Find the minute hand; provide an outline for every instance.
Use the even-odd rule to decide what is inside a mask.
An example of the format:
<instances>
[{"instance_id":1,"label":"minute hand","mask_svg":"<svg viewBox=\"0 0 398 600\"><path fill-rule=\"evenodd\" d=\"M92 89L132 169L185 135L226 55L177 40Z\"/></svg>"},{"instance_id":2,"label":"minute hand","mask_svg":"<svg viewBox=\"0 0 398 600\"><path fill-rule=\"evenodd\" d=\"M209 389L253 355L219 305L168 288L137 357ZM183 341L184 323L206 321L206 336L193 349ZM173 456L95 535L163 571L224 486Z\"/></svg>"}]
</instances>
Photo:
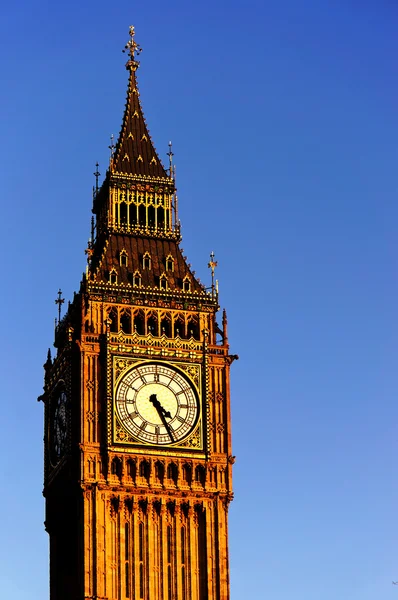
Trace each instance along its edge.
<instances>
[{"instance_id":1,"label":"minute hand","mask_svg":"<svg viewBox=\"0 0 398 600\"><path fill-rule=\"evenodd\" d=\"M165 417L171 418L171 413L163 408L156 396L156 394L152 394L149 399L156 409L163 424L172 442L174 442L174 438L172 434L172 432L168 423L167 422Z\"/></svg>"}]
</instances>

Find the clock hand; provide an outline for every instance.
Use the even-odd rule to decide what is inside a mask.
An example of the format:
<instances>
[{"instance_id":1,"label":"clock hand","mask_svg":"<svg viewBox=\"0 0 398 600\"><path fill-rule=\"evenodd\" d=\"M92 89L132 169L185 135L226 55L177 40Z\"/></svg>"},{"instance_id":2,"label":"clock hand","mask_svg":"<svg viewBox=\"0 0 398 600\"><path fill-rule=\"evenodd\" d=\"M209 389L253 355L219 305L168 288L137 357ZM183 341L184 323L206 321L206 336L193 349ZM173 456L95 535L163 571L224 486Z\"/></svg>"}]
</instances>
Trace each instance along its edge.
<instances>
[{"instance_id":1,"label":"clock hand","mask_svg":"<svg viewBox=\"0 0 398 600\"><path fill-rule=\"evenodd\" d=\"M159 400L157 399L156 394L152 394L149 399L152 404L154 405L158 412L161 411L165 417L171 418L171 413L163 408Z\"/></svg>"},{"instance_id":2,"label":"clock hand","mask_svg":"<svg viewBox=\"0 0 398 600\"><path fill-rule=\"evenodd\" d=\"M172 442L174 442L174 438L172 434L172 432L169 425L166 420L164 414L160 412L159 415L165 428L166 428L168 434Z\"/></svg>"},{"instance_id":3,"label":"clock hand","mask_svg":"<svg viewBox=\"0 0 398 600\"><path fill-rule=\"evenodd\" d=\"M156 394L152 394L149 399L156 409L163 424L172 442L174 442L174 438L172 434L172 432L168 423L167 422L165 417L171 418L171 413L163 408L160 403L156 396Z\"/></svg>"}]
</instances>

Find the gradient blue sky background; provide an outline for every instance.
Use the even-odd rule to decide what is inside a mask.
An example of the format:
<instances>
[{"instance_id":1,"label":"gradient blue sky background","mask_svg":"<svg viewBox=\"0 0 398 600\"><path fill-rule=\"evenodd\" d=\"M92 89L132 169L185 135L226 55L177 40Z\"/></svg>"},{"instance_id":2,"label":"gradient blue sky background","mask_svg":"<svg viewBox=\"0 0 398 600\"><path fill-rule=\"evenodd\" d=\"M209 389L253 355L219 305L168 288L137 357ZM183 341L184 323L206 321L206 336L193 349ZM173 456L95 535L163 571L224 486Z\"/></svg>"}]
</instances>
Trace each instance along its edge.
<instances>
[{"instance_id":1,"label":"gradient blue sky background","mask_svg":"<svg viewBox=\"0 0 398 600\"><path fill-rule=\"evenodd\" d=\"M233 366L232 390L235 467L235 498L230 511L231 599L314 600L398 600L398 574L397 241L398 237L397 180L398 5L392 0L288 0L277 2L232 0L109 2L91 0L62 2L15 1L0 8L2 220L1 367L2 391L0 437L2 444L1 476L0 596L17 600L48 598L48 544L43 527L42 468L43 406L35 401L42 390L44 359L52 343L56 292L60 286L68 300L79 286L90 227L91 193L96 159L105 173L110 133L119 134L127 82L122 51L132 23L143 50L138 80L145 113L157 150L164 159L170 138L174 145L184 250L202 280L209 281L208 254L213 248L219 263L220 297L228 312L231 351L241 356Z\"/></svg>"}]
</instances>

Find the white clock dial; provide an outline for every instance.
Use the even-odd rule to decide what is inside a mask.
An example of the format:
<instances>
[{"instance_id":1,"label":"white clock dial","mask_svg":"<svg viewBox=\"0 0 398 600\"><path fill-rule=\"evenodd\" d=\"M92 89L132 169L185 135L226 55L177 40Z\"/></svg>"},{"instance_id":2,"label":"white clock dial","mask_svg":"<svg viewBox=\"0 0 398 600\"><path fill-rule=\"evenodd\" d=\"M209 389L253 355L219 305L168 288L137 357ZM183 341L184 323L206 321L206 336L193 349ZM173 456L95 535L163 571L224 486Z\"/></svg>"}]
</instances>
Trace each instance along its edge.
<instances>
[{"instance_id":1,"label":"white clock dial","mask_svg":"<svg viewBox=\"0 0 398 600\"><path fill-rule=\"evenodd\" d=\"M159 445L168 445L181 441L191 432L197 421L199 413L199 405L196 393L187 378L174 369L159 363L145 363L132 369L123 376L116 389L116 412L124 428L136 438L144 443Z\"/></svg>"}]
</instances>

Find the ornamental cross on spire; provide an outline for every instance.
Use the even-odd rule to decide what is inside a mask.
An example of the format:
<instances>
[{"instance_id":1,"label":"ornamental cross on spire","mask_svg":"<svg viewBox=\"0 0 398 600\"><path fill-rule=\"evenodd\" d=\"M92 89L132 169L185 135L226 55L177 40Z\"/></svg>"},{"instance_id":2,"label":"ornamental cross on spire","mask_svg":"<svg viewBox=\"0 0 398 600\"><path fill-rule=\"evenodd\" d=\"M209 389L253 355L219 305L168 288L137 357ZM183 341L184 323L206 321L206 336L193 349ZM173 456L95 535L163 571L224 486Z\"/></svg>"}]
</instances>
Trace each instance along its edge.
<instances>
[{"instance_id":1,"label":"ornamental cross on spire","mask_svg":"<svg viewBox=\"0 0 398 600\"><path fill-rule=\"evenodd\" d=\"M167 154L167 155L169 158L169 176L172 177L173 175L173 158L174 154L172 151L172 143L170 140L168 145L169 147L169 151Z\"/></svg>"},{"instance_id":2,"label":"ornamental cross on spire","mask_svg":"<svg viewBox=\"0 0 398 600\"><path fill-rule=\"evenodd\" d=\"M208 267L212 269L211 270L212 276L214 276L215 269L218 265L217 261L214 260L215 256L214 252L212 251L210 254L210 262L208 263Z\"/></svg>"},{"instance_id":3,"label":"ornamental cross on spire","mask_svg":"<svg viewBox=\"0 0 398 600\"><path fill-rule=\"evenodd\" d=\"M55 302L58 306L58 324L60 323L61 319L61 307L65 300L62 297L62 292L60 288L58 291L58 297L55 301Z\"/></svg>"},{"instance_id":4,"label":"ornamental cross on spire","mask_svg":"<svg viewBox=\"0 0 398 600\"><path fill-rule=\"evenodd\" d=\"M134 26L130 26L129 31L130 39L127 43L122 51L127 52L130 56L130 60L126 63L126 67L128 70L133 69L134 71L138 68L140 63L136 60L136 56L138 56L142 51L141 47L135 40L135 30Z\"/></svg>"},{"instance_id":5,"label":"ornamental cross on spire","mask_svg":"<svg viewBox=\"0 0 398 600\"><path fill-rule=\"evenodd\" d=\"M100 175L99 168L99 164L97 160L96 165L96 171L93 173L96 179L96 182L95 191L97 195L99 188L99 178L101 174Z\"/></svg>"},{"instance_id":6,"label":"ornamental cross on spire","mask_svg":"<svg viewBox=\"0 0 398 600\"><path fill-rule=\"evenodd\" d=\"M112 161L114 154L116 146L114 142L114 134L111 134L110 139L111 144L107 147L110 149L110 160Z\"/></svg>"},{"instance_id":7,"label":"ornamental cross on spire","mask_svg":"<svg viewBox=\"0 0 398 600\"><path fill-rule=\"evenodd\" d=\"M218 265L217 261L214 260L215 256L213 250L210 254L210 260L208 264L208 266L211 270L212 285L211 286L212 293L212 297L214 297L214 292L217 291L218 293L217 284L218 283L216 280L216 286L214 281L215 273L215 269Z\"/></svg>"}]
</instances>

